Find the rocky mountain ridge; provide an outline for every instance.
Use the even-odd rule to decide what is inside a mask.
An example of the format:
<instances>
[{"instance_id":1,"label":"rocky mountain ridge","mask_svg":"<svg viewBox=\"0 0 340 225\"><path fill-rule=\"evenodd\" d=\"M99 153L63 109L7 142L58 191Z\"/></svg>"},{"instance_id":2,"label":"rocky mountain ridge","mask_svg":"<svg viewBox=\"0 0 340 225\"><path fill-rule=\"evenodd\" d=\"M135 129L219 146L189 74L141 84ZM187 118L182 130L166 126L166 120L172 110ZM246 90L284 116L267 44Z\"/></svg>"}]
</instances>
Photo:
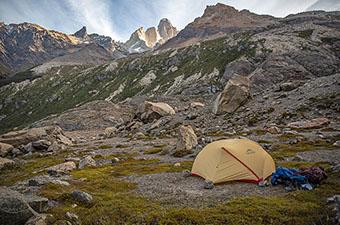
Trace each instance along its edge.
<instances>
[{"instance_id":1,"label":"rocky mountain ridge","mask_svg":"<svg viewBox=\"0 0 340 225\"><path fill-rule=\"evenodd\" d=\"M38 25L29 23L15 24L11 24L7 25L1 22L0 27L0 49L2 53L0 57L1 71L2 76L12 74L35 66L46 62L54 58L74 53L93 44L105 49L103 56L107 58L107 60L116 58L125 57L126 51L122 44L114 41L109 37L96 34L86 34L86 28L81 29L85 32L84 37L69 35L59 32L51 30L48 30Z\"/></svg>"},{"instance_id":2,"label":"rocky mountain ridge","mask_svg":"<svg viewBox=\"0 0 340 225\"><path fill-rule=\"evenodd\" d=\"M184 29L179 32L177 36L170 40L160 48L163 49L168 48L181 47L196 43L203 40L208 38L212 38L227 34L232 33L243 30L255 29L256 28L260 29L265 27L276 23L277 19L272 16L264 15L258 15L247 10L243 10L239 11L233 7L219 3L212 6L207 6L202 16L197 18L191 23L187 25Z\"/></svg>"}]
</instances>

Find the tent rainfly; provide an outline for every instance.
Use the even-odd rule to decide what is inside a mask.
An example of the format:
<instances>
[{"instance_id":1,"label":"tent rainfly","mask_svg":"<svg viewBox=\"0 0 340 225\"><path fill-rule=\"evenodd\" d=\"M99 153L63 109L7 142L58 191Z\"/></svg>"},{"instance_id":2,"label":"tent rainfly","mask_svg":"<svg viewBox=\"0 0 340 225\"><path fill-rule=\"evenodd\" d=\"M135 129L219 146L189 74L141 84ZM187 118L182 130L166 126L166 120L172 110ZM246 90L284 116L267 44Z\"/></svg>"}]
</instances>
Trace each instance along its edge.
<instances>
[{"instance_id":1,"label":"tent rainfly","mask_svg":"<svg viewBox=\"0 0 340 225\"><path fill-rule=\"evenodd\" d=\"M214 183L215 184L235 180L249 182L258 183L271 175L275 170L275 164L273 158L257 143L247 139L229 139L227 140L222 140L213 142L204 147L200 153L197 156L194 162L191 173L194 175L200 176Z\"/></svg>"}]
</instances>

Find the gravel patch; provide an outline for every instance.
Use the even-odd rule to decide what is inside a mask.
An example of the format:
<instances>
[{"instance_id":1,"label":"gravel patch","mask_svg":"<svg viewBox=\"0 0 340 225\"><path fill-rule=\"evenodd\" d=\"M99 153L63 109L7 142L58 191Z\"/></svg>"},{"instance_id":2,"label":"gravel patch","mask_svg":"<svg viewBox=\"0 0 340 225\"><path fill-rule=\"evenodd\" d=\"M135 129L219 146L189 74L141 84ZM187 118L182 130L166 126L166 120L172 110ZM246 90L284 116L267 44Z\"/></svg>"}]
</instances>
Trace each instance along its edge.
<instances>
[{"instance_id":1,"label":"gravel patch","mask_svg":"<svg viewBox=\"0 0 340 225\"><path fill-rule=\"evenodd\" d=\"M199 177L184 177L182 172L177 173L162 173L147 175L137 175L129 176L123 179L139 184L138 185L137 193L145 197L159 201L163 204L189 206L194 207L207 206L207 205L225 202L234 197L255 195L260 196L264 196L281 195L285 193L283 186L276 186L260 187L255 184L239 182L231 182L215 185L214 189L208 190L203 188L204 184L204 180Z\"/></svg>"}]
</instances>

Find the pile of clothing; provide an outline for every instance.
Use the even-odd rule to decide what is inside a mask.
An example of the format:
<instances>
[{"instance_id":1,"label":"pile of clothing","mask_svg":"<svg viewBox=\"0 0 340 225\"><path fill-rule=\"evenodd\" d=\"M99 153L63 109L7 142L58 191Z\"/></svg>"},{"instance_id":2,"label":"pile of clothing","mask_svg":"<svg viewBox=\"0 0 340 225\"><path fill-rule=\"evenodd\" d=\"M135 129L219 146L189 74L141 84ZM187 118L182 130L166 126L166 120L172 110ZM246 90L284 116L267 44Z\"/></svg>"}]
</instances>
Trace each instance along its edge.
<instances>
[{"instance_id":1,"label":"pile of clothing","mask_svg":"<svg viewBox=\"0 0 340 225\"><path fill-rule=\"evenodd\" d=\"M292 169L281 167L279 167L272 175L271 181L272 185L284 184L286 186L286 190L289 191L296 189L312 190L315 186L320 184L321 182L327 178L327 174L326 173L322 167L313 167L305 168L300 170L296 169Z\"/></svg>"}]
</instances>

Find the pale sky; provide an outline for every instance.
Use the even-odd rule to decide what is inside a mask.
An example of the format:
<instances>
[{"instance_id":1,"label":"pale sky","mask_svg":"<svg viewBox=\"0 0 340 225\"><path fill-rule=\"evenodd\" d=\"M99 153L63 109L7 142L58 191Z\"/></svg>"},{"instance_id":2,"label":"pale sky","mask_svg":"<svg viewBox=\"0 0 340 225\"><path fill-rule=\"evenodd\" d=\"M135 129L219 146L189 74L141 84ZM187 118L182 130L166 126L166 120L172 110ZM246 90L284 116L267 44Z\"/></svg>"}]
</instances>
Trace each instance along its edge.
<instances>
[{"instance_id":1,"label":"pale sky","mask_svg":"<svg viewBox=\"0 0 340 225\"><path fill-rule=\"evenodd\" d=\"M318 0L216 0L116 0L0 0L0 21L7 23L14 23L29 22L38 24L48 29L52 29L67 33L73 33L78 30L83 26L87 26L89 33L96 33L111 36L113 39L123 41L127 40L133 31L142 26L146 28L153 26L157 26L160 18L168 18L178 29L182 29L189 23L202 14L207 5L213 5L219 2L233 6L238 9L246 9L259 14L269 14L278 17L283 17L292 13L296 13L304 11L318 1ZM334 2L339 0L319 0L322 2Z\"/></svg>"}]
</instances>

